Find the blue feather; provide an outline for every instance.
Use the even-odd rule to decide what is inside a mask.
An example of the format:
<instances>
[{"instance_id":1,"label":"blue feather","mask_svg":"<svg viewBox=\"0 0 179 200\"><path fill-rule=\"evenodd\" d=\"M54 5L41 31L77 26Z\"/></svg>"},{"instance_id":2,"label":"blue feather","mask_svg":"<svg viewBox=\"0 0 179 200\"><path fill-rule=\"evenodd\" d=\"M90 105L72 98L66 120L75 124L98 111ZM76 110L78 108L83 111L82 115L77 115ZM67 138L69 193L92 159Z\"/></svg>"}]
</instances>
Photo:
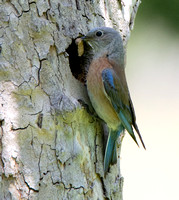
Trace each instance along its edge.
<instances>
[{"instance_id":1,"label":"blue feather","mask_svg":"<svg viewBox=\"0 0 179 200\"><path fill-rule=\"evenodd\" d=\"M131 125L121 110L118 114L119 118L120 118L121 122L126 130L128 131L131 136L138 146L139 146L133 131L132 125Z\"/></svg>"},{"instance_id":2,"label":"blue feather","mask_svg":"<svg viewBox=\"0 0 179 200\"><path fill-rule=\"evenodd\" d=\"M115 89L114 81L113 76L111 72L111 69L107 68L108 69L104 69L102 72L103 81L107 81L108 84Z\"/></svg>"},{"instance_id":3,"label":"blue feather","mask_svg":"<svg viewBox=\"0 0 179 200\"><path fill-rule=\"evenodd\" d=\"M117 163L117 159L116 144L118 138L123 130L124 129L122 125L121 124L117 130L110 130L106 146L104 161L104 173L106 174L109 168L110 164L114 164Z\"/></svg>"}]
</instances>

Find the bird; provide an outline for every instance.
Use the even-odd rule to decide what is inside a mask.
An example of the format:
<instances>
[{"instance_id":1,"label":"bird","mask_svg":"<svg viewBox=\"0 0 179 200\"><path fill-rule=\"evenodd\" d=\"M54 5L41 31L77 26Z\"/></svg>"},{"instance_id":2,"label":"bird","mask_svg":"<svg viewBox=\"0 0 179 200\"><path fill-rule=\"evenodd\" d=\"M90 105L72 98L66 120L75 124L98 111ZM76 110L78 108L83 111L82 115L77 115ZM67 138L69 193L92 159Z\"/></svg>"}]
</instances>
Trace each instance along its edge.
<instances>
[{"instance_id":1,"label":"bird","mask_svg":"<svg viewBox=\"0 0 179 200\"><path fill-rule=\"evenodd\" d=\"M109 171L110 165L117 164L117 139L125 129L127 131L138 146L139 146L134 133L134 129L136 131L143 146L145 150L146 148L136 122L136 118L134 109L132 101L130 95L126 79L125 72L125 53L122 38L119 32L109 27L97 27L89 31L85 36L80 38L91 47L93 52L93 57L89 66L86 78L86 82L88 95L92 105L97 114L106 124L108 128L109 132L106 146L105 150L104 161L104 175Z\"/></svg>"}]
</instances>

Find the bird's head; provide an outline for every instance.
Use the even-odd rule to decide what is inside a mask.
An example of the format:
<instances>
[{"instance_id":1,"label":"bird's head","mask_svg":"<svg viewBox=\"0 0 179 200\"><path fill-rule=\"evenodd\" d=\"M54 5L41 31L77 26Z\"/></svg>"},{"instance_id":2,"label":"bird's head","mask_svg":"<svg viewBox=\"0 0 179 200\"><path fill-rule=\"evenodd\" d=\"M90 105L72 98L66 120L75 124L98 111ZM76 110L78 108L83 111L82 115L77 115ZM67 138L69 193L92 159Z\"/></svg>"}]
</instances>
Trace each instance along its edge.
<instances>
[{"instance_id":1,"label":"bird's head","mask_svg":"<svg viewBox=\"0 0 179 200\"><path fill-rule=\"evenodd\" d=\"M121 57L120 55L124 54L123 46L123 42L121 37L119 33L115 30L111 28L107 27L97 27L99 28L95 28L88 32L86 36L82 37L83 41L87 42L92 48L94 52L94 54L101 56L103 54L107 54L112 56Z\"/></svg>"}]
</instances>

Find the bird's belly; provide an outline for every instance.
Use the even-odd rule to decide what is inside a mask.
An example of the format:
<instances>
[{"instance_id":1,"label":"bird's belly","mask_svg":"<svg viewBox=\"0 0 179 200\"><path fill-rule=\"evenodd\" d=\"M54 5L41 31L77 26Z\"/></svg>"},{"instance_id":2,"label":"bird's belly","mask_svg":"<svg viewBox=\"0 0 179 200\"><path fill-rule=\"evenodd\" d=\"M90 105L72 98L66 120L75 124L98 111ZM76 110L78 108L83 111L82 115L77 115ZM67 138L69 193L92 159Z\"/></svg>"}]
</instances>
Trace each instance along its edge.
<instances>
[{"instance_id":1,"label":"bird's belly","mask_svg":"<svg viewBox=\"0 0 179 200\"><path fill-rule=\"evenodd\" d=\"M107 98L103 96L101 99L100 96L94 96L91 92L88 92L91 102L95 110L99 117L105 121L110 128L115 129L119 126L120 122L118 117L116 113L111 104ZM99 93L97 94L99 95Z\"/></svg>"}]
</instances>

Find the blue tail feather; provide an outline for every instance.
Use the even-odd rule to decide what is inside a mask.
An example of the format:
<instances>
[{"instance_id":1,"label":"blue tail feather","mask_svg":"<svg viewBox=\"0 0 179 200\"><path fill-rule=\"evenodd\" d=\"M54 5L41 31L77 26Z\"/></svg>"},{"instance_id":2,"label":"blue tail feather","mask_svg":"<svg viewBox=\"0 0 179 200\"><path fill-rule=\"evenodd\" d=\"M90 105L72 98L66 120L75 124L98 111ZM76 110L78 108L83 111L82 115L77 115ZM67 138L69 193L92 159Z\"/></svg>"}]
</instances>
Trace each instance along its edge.
<instances>
[{"instance_id":1,"label":"blue tail feather","mask_svg":"<svg viewBox=\"0 0 179 200\"><path fill-rule=\"evenodd\" d=\"M109 168L110 164L114 164L117 163L117 159L116 144L118 138L120 134L123 130L123 127L124 126L120 125L118 130L110 130L107 143L106 146L104 161L104 173L106 174Z\"/></svg>"}]
</instances>

